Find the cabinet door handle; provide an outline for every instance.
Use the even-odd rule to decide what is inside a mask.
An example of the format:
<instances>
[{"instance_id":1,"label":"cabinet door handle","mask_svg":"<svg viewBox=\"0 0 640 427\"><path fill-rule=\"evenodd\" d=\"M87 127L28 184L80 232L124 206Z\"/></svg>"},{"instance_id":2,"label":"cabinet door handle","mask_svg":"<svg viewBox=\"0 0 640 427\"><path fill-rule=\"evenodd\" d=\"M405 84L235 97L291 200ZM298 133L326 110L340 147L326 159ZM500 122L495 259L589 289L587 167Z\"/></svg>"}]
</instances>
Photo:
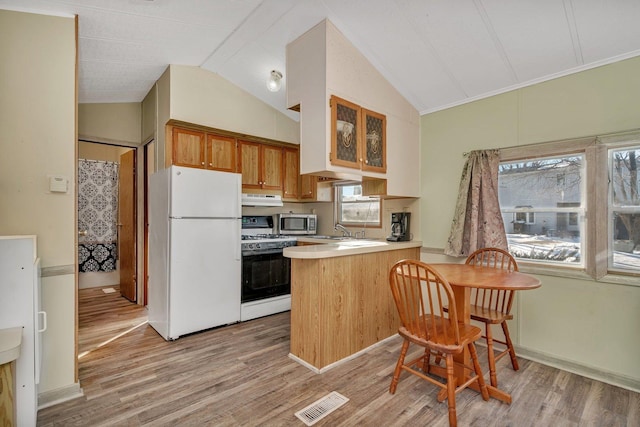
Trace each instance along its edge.
<instances>
[{"instance_id":1,"label":"cabinet door handle","mask_svg":"<svg viewBox=\"0 0 640 427\"><path fill-rule=\"evenodd\" d=\"M206 162L201 162L201 166L202 164L204 167L205 163Z\"/></svg>"}]
</instances>

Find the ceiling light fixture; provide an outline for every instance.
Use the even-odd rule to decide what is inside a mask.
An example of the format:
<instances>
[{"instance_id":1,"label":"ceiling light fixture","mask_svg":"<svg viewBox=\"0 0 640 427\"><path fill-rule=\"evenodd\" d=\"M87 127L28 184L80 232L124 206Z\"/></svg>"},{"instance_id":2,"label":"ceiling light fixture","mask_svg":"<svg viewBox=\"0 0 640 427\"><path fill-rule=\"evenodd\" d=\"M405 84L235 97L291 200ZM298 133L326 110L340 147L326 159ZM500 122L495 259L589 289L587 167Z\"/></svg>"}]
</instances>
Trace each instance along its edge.
<instances>
[{"instance_id":1,"label":"ceiling light fixture","mask_svg":"<svg viewBox=\"0 0 640 427\"><path fill-rule=\"evenodd\" d=\"M267 86L268 90L272 92L276 92L280 90L281 84L281 80L283 76L282 73L276 70L272 70L270 73L269 77L267 80Z\"/></svg>"}]
</instances>

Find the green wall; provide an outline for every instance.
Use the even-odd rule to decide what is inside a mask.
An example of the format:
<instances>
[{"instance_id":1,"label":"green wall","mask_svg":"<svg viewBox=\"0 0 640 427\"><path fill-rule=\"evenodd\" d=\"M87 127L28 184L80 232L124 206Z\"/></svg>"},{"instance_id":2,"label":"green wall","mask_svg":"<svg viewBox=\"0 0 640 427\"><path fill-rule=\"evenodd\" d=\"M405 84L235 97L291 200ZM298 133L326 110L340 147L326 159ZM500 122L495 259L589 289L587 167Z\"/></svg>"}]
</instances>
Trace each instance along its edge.
<instances>
[{"instance_id":1,"label":"green wall","mask_svg":"<svg viewBox=\"0 0 640 427\"><path fill-rule=\"evenodd\" d=\"M585 136L610 134L640 128L640 57L630 59L430 114L421 117L421 233L424 246L433 250L424 250L422 257L425 261L460 261L440 254L448 238L456 201L461 172L465 161L464 152L479 149L511 147ZM516 318L510 326L521 355L640 391L640 365L637 361L640 350L640 290L640 279L637 286L595 282L591 280L539 275L543 285L539 290L522 292L518 296Z\"/></svg>"}]
</instances>

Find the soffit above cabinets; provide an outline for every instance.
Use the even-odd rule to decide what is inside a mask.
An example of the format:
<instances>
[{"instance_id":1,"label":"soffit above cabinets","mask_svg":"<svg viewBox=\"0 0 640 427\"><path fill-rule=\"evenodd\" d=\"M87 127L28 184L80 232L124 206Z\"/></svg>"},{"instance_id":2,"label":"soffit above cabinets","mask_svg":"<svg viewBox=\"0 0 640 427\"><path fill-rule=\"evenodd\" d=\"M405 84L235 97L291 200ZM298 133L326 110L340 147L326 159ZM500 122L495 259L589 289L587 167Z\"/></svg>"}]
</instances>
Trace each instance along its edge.
<instances>
[{"instance_id":1,"label":"soffit above cabinets","mask_svg":"<svg viewBox=\"0 0 640 427\"><path fill-rule=\"evenodd\" d=\"M640 55L640 2L634 0L534 1L464 0L446 2L434 0L355 0L232 0L210 1L188 0L177 1L159 0L0 0L0 8L38 13L79 17L79 103L140 102L169 64L195 65L216 73L297 121L299 113L285 109L285 89L275 93L267 91L265 81L272 69L285 70L285 46L324 19L329 19L400 93L422 114L434 111L592 67Z\"/></svg>"}]
</instances>

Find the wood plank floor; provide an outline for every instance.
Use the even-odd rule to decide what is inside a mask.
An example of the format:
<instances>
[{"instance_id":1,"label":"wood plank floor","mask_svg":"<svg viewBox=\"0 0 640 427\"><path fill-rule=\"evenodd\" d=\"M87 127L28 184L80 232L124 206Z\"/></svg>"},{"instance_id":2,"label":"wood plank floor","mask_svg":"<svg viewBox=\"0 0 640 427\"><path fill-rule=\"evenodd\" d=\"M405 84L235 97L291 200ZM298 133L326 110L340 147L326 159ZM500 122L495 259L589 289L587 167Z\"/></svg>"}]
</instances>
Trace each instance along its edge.
<instances>
[{"instance_id":1,"label":"wood plank floor","mask_svg":"<svg viewBox=\"0 0 640 427\"><path fill-rule=\"evenodd\" d=\"M38 426L305 426L293 413L335 390L351 400L315 426L448 426L447 404L436 402L436 387L404 372L395 395L387 392L401 343L397 337L323 374L317 375L289 358L289 312L182 337L174 342L165 342L146 322L146 310L128 302L115 293L105 294L99 289L80 290L79 325L80 353L87 352L79 361L79 377L85 396L38 411ZM458 424L463 426L640 426L640 394L632 392L519 358L520 372L511 371L508 359L504 357L498 364L499 387L512 394L513 403L508 405L492 399L487 403L475 392L466 389L457 396ZM484 360L485 350L479 346L480 357Z\"/></svg>"}]
</instances>

